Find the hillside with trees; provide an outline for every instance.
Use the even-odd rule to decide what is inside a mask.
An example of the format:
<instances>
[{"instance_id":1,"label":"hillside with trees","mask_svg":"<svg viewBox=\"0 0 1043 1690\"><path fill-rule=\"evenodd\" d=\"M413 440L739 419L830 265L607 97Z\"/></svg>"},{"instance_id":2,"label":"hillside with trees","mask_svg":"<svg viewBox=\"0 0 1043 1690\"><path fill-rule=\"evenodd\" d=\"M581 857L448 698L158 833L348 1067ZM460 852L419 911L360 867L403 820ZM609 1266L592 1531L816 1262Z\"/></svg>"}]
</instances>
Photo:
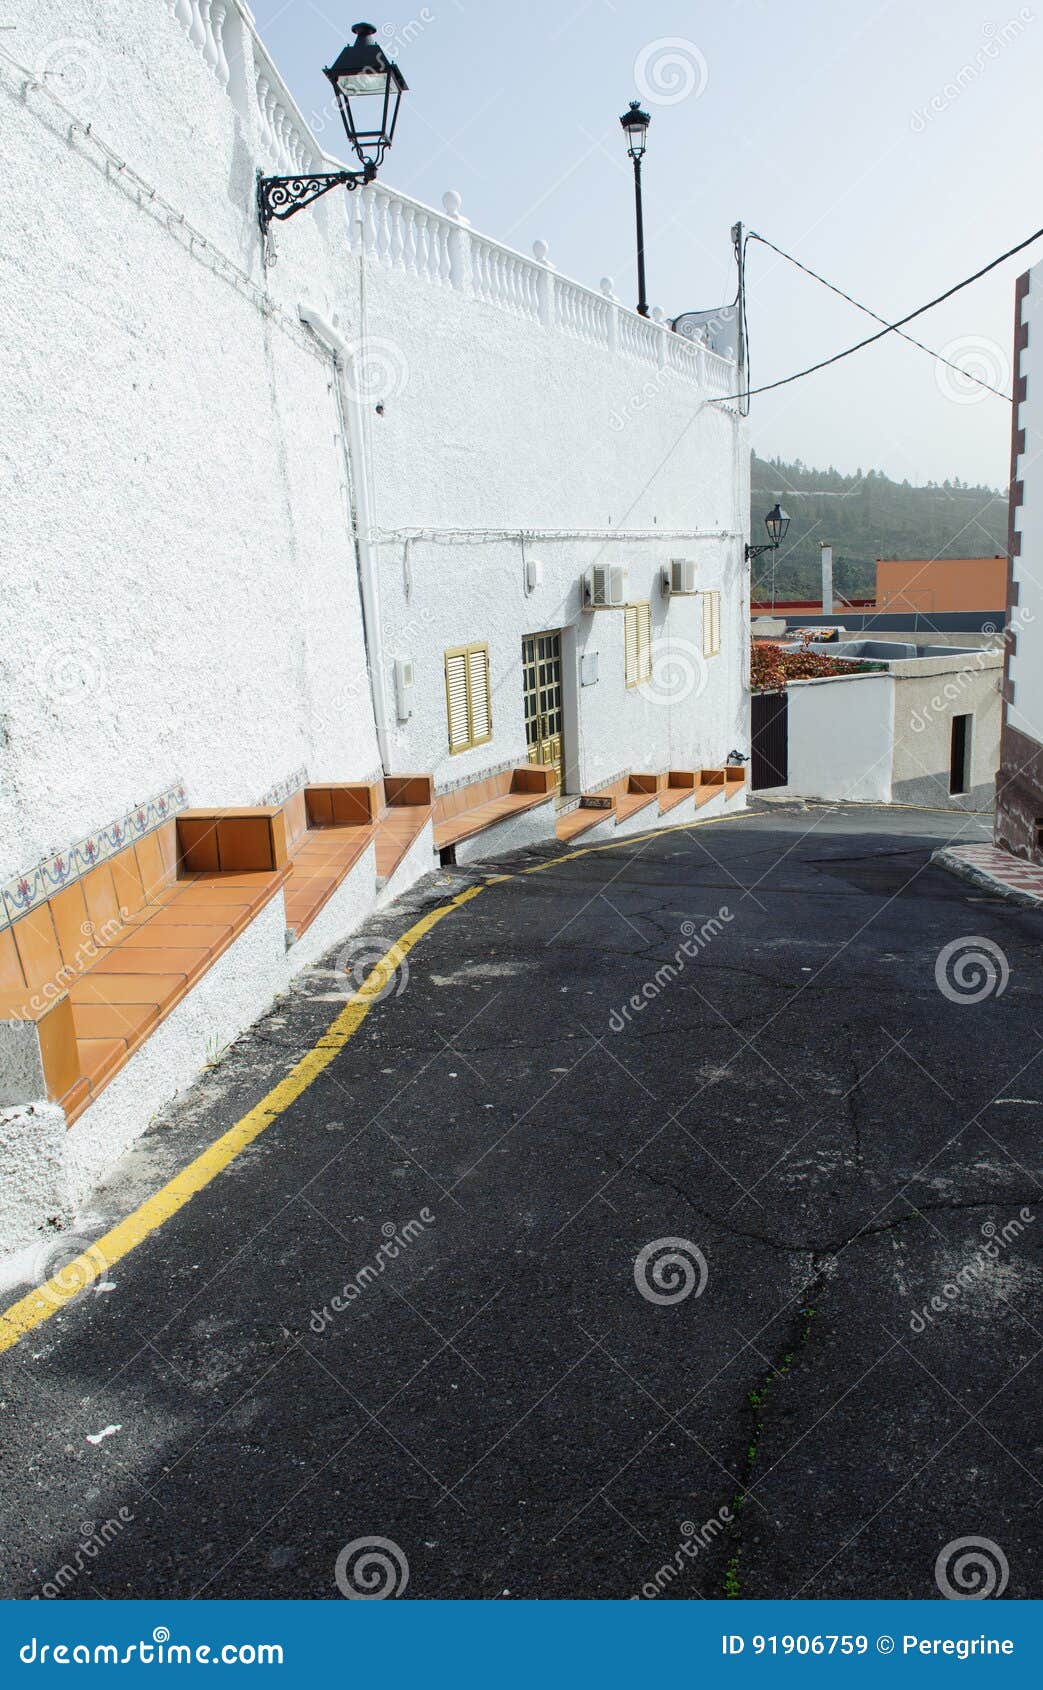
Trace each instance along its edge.
<instances>
[{"instance_id":1,"label":"hillside with trees","mask_svg":"<svg viewBox=\"0 0 1043 1690\"><path fill-rule=\"evenodd\" d=\"M828 539L834 546L834 588L847 598L874 596L876 559L988 556L1007 552L1007 492L954 480L920 486L894 481L874 469L846 476L834 469L811 469L800 461L764 460L753 454L751 472L751 539L756 544L766 539L764 516L779 497L792 522L776 560L775 597L782 599L818 598L821 586L820 543ZM771 602L773 561L769 552L753 563L753 597L756 602Z\"/></svg>"}]
</instances>

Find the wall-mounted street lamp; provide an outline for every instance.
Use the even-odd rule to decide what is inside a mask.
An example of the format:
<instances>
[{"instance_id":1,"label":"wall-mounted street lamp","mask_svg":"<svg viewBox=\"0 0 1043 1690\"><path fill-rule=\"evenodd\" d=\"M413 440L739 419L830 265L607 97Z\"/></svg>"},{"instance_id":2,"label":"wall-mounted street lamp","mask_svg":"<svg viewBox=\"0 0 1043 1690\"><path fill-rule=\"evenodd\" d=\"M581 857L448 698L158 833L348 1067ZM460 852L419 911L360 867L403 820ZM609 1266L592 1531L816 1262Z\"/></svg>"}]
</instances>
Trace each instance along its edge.
<instances>
[{"instance_id":1,"label":"wall-mounted street lamp","mask_svg":"<svg viewBox=\"0 0 1043 1690\"><path fill-rule=\"evenodd\" d=\"M789 527L790 518L777 501L764 519L769 536L768 542L757 545L746 544L745 557L748 562L768 551L777 550Z\"/></svg>"},{"instance_id":2,"label":"wall-mounted street lamp","mask_svg":"<svg viewBox=\"0 0 1043 1690\"><path fill-rule=\"evenodd\" d=\"M646 146L648 129L651 119L648 113L640 109L639 101L630 101L629 110L619 119L628 143L628 156L632 159L634 168L637 248L638 286L639 297L636 309L644 318L649 316L646 294L641 173L641 162Z\"/></svg>"},{"instance_id":3,"label":"wall-mounted street lamp","mask_svg":"<svg viewBox=\"0 0 1043 1690\"><path fill-rule=\"evenodd\" d=\"M285 220L336 186L343 185L350 191L373 180L392 141L401 97L408 87L399 69L374 41L375 27L367 22L353 25L354 41L345 47L333 65L324 69L335 95L350 146L360 162L361 170L269 177L258 175L257 193L258 215L263 236L273 219Z\"/></svg>"}]
</instances>

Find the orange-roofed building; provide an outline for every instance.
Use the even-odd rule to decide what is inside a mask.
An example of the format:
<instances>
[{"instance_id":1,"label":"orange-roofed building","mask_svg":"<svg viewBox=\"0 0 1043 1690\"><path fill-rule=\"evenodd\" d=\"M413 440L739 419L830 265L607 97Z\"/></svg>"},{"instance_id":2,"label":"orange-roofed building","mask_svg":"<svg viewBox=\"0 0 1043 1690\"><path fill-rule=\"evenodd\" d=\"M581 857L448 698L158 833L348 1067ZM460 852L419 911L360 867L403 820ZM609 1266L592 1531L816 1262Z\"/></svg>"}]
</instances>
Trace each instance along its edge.
<instances>
[{"instance_id":1,"label":"orange-roofed building","mask_svg":"<svg viewBox=\"0 0 1043 1690\"><path fill-rule=\"evenodd\" d=\"M945 612L1001 610L1007 603L1007 558L999 555L990 557L895 560L876 560L876 608L883 612Z\"/></svg>"}]
</instances>

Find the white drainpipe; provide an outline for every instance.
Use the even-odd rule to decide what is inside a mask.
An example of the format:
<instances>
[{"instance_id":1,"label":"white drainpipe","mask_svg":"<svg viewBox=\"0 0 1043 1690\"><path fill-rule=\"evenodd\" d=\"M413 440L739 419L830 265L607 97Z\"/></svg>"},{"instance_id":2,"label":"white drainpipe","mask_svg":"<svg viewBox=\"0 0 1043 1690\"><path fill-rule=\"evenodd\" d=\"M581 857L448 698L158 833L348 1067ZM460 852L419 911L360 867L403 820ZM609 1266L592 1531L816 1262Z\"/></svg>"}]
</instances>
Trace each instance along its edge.
<instances>
[{"instance_id":1,"label":"white drainpipe","mask_svg":"<svg viewBox=\"0 0 1043 1690\"><path fill-rule=\"evenodd\" d=\"M355 513L355 539L366 648L377 743L384 774L391 774L390 739L385 692L386 673L383 650L378 572L372 542L365 453L365 441L361 405L354 383L344 381L352 357L342 336L317 309L306 303L298 304L299 317L330 350L335 364L335 395L347 463L348 483Z\"/></svg>"}]
</instances>

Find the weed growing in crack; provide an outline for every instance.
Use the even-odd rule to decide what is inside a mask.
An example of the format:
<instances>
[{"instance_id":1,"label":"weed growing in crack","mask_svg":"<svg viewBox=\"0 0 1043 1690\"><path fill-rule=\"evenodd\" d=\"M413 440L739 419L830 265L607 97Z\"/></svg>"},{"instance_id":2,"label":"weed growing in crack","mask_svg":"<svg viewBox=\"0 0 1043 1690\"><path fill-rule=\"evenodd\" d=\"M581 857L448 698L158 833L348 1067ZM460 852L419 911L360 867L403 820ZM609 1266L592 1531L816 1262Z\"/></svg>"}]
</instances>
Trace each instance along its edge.
<instances>
[{"instance_id":1,"label":"weed growing in crack","mask_svg":"<svg viewBox=\"0 0 1043 1690\"><path fill-rule=\"evenodd\" d=\"M789 1347L759 1386L747 1392L747 1403L753 1417L753 1431L747 1448L740 1487L730 1505L732 1513L737 1520L748 1499L757 1462L764 1428L766 1407L773 1388L792 1368L806 1344L816 1312L810 1305L798 1310L798 1326ZM739 1599L741 1595L740 1567L742 1548L740 1541L728 1563L724 1577L724 1596L728 1599Z\"/></svg>"}]
</instances>

